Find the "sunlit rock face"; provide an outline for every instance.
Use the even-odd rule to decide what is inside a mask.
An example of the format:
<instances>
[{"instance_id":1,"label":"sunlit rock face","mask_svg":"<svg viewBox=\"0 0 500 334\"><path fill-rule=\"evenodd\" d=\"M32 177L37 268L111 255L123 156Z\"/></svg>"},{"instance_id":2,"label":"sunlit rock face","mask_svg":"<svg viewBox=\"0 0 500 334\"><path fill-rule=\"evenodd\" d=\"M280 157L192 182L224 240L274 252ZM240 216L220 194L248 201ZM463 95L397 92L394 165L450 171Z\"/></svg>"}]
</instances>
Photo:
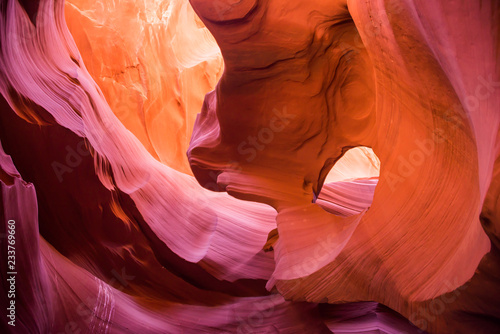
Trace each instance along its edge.
<instances>
[{"instance_id":1,"label":"sunlit rock face","mask_svg":"<svg viewBox=\"0 0 500 334\"><path fill-rule=\"evenodd\" d=\"M196 114L200 111L205 93L213 89L222 72L222 58L218 47L213 38L198 18L187 1L89 1L74 0L65 2L66 22L89 72L103 93L115 115L141 142L151 155L171 167L186 173L191 173L185 157Z\"/></svg>"},{"instance_id":2,"label":"sunlit rock face","mask_svg":"<svg viewBox=\"0 0 500 334\"><path fill-rule=\"evenodd\" d=\"M47 0L35 1L4 0L0 2L0 184L1 286L1 333L500 333L500 174L499 141L500 73L498 69L500 6L498 1L302 1L260 0L227 1Z\"/></svg>"}]
</instances>

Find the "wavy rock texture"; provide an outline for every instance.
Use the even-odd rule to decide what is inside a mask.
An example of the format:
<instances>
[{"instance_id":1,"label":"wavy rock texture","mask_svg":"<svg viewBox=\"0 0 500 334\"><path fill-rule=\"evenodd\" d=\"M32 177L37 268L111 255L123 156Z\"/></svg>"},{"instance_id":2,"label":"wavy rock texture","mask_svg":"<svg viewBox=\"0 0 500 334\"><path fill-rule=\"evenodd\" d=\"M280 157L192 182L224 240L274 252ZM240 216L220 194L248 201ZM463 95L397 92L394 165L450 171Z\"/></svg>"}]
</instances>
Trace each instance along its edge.
<instances>
[{"instance_id":1,"label":"wavy rock texture","mask_svg":"<svg viewBox=\"0 0 500 334\"><path fill-rule=\"evenodd\" d=\"M231 1L173 0L168 1L2 0L0 4L0 138L1 232L7 237L9 220L16 221L16 327L2 315L2 333L400 333L495 333L500 331L500 141L499 2L391 0L306 1L254 0ZM1 238L2 309L10 304L6 238Z\"/></svg>"}]
</instances>

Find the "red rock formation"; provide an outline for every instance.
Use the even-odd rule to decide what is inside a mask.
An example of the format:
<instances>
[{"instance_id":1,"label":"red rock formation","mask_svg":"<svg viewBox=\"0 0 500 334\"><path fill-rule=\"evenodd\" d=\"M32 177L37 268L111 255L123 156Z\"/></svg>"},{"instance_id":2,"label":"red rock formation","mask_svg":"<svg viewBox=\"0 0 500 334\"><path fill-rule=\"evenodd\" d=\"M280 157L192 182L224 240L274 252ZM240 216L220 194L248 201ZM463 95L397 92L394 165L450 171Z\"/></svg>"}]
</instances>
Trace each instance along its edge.
<instances>
[{"instance_id":1,"label":"red rock formation","mask_svg":"<svg viewBox=\"0 0 500 334\"><path fill-rule=\"evenodd\" d=\"M23 333L140 333L238 333L369 332L494 333L500 330L499 277L499 141L498 2L430 2L377 0L363 1L182 1L28 1L6 0L0 2L0 138L1 232L7 235L12 220L16 225L16 327L2 319L2 332ZM6 240L1 238L2 304L4 310L10 304Z\"/></svg>"},{"instance_id":2,"label":"red rock formation","mask_svg":"<svg viewBox=\"0 0 500 334\"><path fill-rule=\"evenodd\" d=\"M357 2L264 2L247 1L234 5L227 3L216 20L211 3L192 1L194 7L221 47L226 69L214 93L207 96L204 109L196 126L206 130L194 133L189 159L202 186L208 171L216 171L221 189L239 198L265 202L276 207L279 237L274 255L277 266L268 287L277 284L279 291L288 298L318 302L326 300L330 303L361 300L378 300L410 317L413 309L408 303L436 297L465 283L473 274L480 260L490 249L490 243L481 226L479 217L497 149L499 95L496 56L498 48L497 3L465 4L450 7L440 3L429 4L383 1ZM360 145L371 146L381 161L380 179L371 208L356 220L329 215L311 203L324 182L325 174L347 148ZM271 128L277 110L286 111L283 131L277 131L264 142L264 130ZM261 139L258 155L246 157L245 144L257 136ZM220 166L226 158L239 162L240 170ZM477 49L466 46L480 36ZM455 26L460 17L464 24Z\"/></svg>"}]
</instances>

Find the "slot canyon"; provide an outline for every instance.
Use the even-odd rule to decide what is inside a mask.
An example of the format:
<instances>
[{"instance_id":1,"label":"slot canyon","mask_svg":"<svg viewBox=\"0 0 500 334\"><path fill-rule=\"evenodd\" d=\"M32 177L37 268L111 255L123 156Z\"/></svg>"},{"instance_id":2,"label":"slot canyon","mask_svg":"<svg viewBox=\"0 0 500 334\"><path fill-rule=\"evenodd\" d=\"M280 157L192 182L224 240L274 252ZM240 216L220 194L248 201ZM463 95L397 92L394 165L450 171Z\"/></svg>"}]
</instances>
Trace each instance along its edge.
<instances>
[{"instance_id":1,"label":"slot canyon","mask_svg":"<svg viewBox=\"0 0 500 334\"><path fill-rule=\"evenodd\" d=\"M1 333L30 334L287 333L500 334L500 0L0 0L0 207Z\"/></svg>"}]
</instances>

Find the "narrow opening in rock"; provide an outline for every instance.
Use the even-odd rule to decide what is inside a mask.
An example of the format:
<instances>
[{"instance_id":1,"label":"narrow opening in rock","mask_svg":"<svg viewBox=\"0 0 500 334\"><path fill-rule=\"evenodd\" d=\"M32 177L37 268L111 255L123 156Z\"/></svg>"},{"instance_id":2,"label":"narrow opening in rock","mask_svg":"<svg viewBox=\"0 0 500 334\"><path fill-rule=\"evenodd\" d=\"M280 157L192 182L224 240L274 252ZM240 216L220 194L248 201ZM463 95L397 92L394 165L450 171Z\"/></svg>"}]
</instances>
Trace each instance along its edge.
<instances>
[{"instance_id":1,"label":"narrow opening in rock","mask_svg":"<svg viewBox=\"0 0 500 334\"><path fill-rule=\"evenodd\" d=\"M329 212L341 216L349 216L360 213L371 206L376 185L377 185L380 171L380 162L378 158L371 148L365 147L356 147L347 151L341 159L337 161L327 176L316 203Z\"/></svg>"}]
</instances>

